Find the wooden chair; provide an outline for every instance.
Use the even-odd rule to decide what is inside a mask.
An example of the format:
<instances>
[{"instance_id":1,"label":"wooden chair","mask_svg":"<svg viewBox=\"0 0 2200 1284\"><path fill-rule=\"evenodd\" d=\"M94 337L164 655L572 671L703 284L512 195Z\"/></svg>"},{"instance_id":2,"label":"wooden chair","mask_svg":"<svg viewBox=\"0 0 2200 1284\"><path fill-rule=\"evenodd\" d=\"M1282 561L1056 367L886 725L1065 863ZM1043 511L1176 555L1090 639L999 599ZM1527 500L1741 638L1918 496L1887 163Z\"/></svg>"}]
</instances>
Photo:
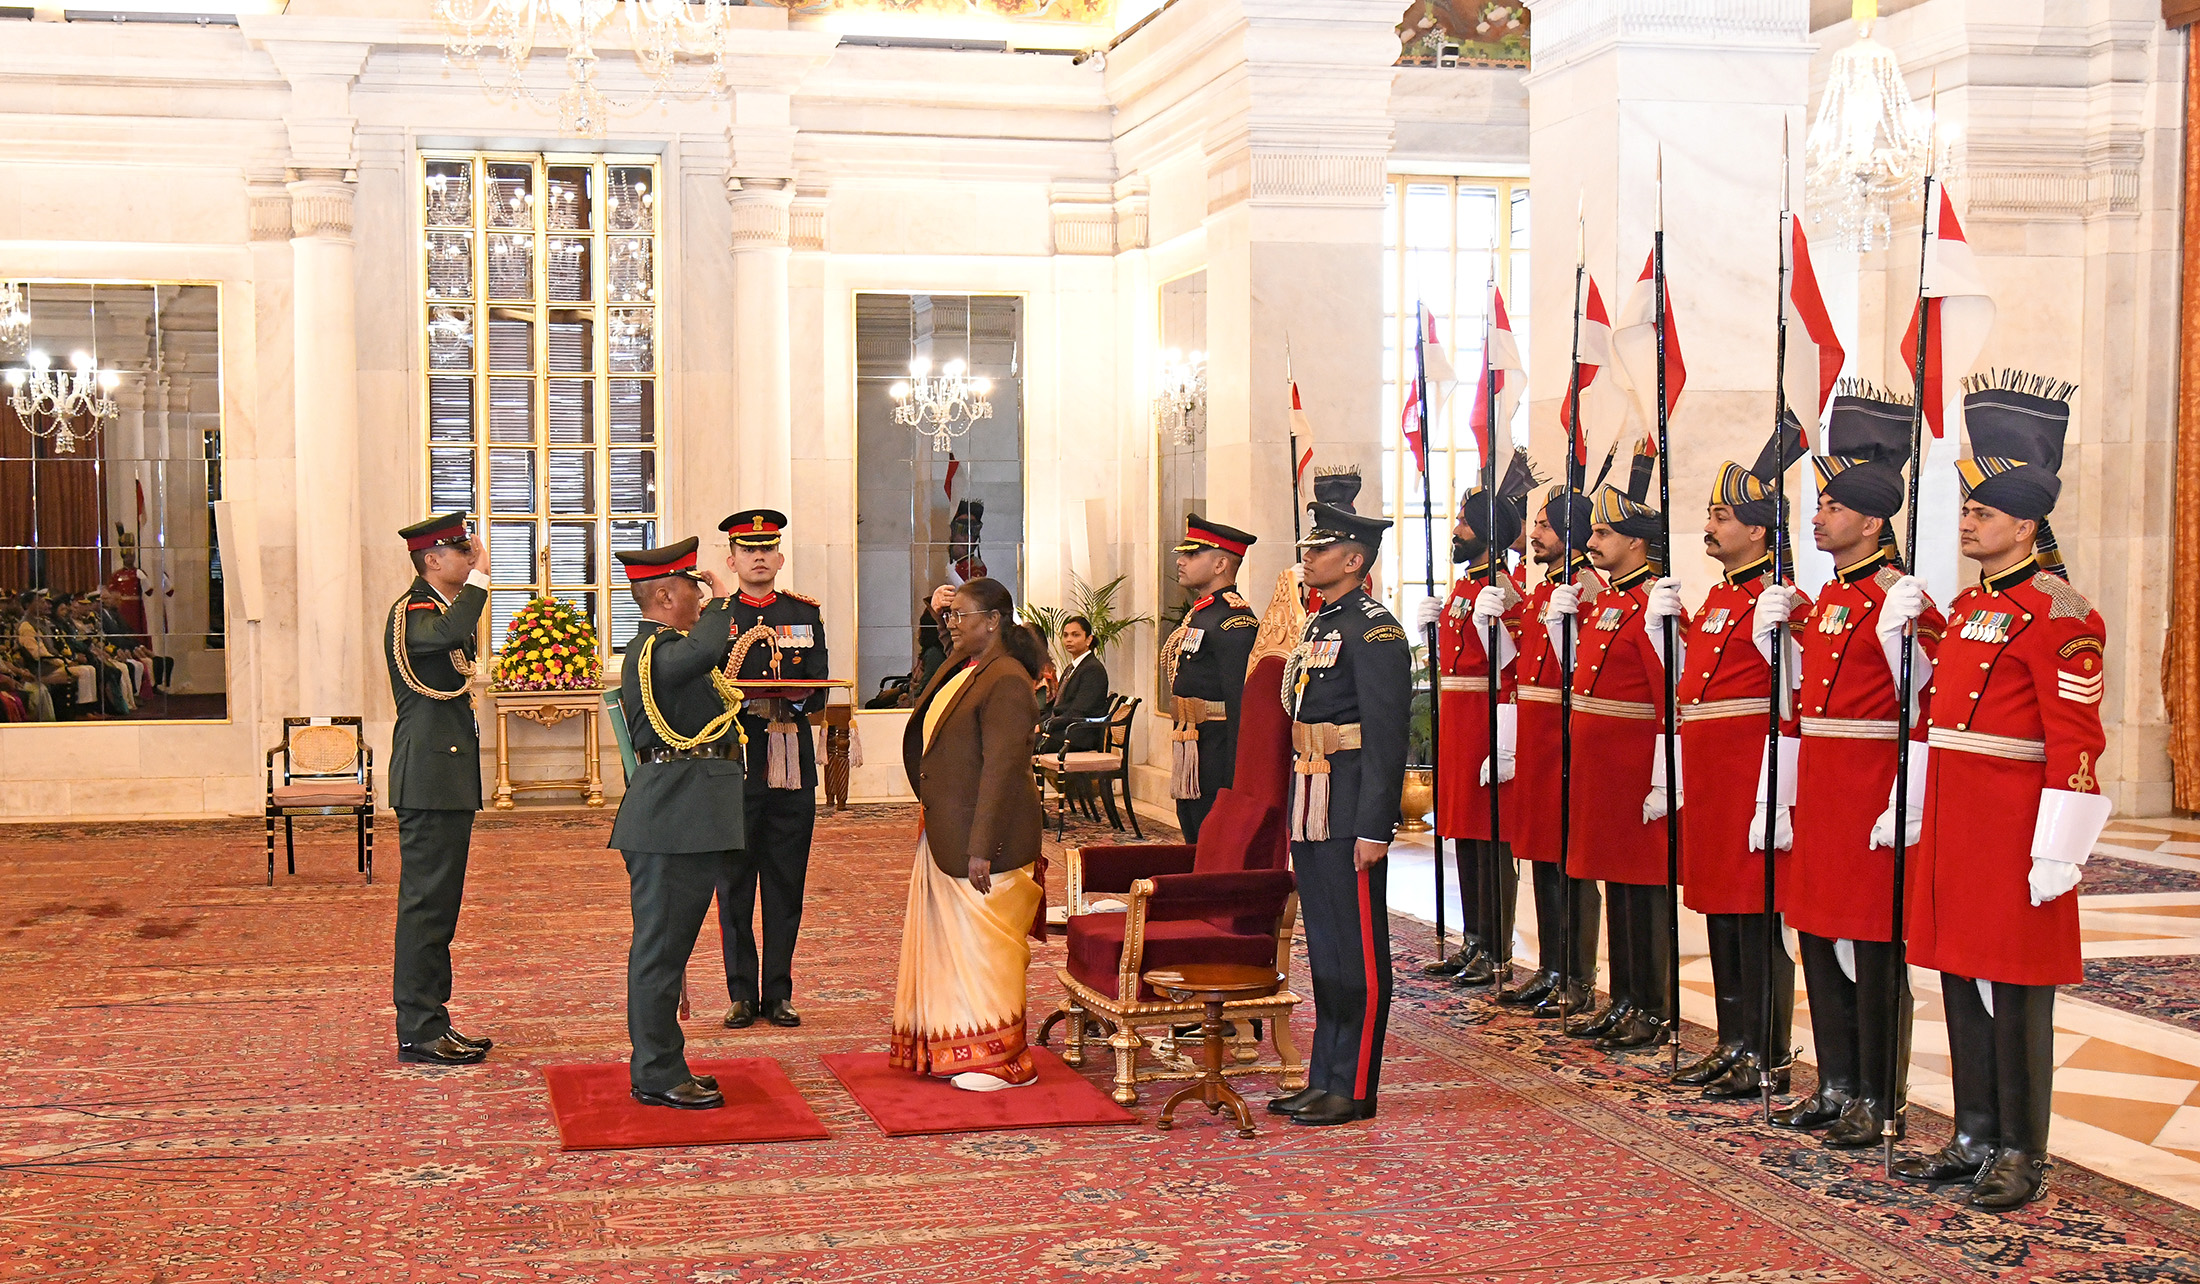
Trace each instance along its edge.
<instances>
[{"instance_id":1,"label":"wooden chair","mask_svg":"<svg viewBox=\"0 0 2200 1284\"><path fill-rule=\"evenodd\" d=\"M1057 796L1057 840L1066 835L1066 822L1073 782L1097 786L1112 826L1118 830L1123 827L1116 811L1115 790L1121 787L1123 812L1127 814L1134 837L1143 838L1132 802L1130 780L1136 714L1143 700L1120 698L1105 718L1107 725L1104 750L1071 751L1066 748L1053 754L1033 755L1033 769L1044 785L1051 785Z\"/></svg>"},{"instance_id":2,"label":"wooden chair","mask_svg":"<svg viewBox=\"0 0 2200 1284\"><path fill-rule=\"evenodd\" d=\"M267 752L265 818L268 885L273 886L275 874L274 830L276 818L282 818L288 874L296 874L293 818L302 815L351 815L356 819L358 836L358 868L370 885L373 877L373 827L374 803L371 747L364 744L361 716L285 717L282 743ZM276 759L282 758L281 782L277 782Z\"/></svg>"}]
</instances>

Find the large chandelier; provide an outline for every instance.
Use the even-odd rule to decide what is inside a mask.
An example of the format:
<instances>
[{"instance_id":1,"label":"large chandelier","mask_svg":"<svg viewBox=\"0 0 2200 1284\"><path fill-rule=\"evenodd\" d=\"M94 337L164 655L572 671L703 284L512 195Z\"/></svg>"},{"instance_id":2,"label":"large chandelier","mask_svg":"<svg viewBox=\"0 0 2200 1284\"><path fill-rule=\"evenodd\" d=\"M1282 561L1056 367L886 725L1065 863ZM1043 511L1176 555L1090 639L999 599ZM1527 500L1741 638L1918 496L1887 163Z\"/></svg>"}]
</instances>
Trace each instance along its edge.
<instances>
[{"instance_id":1,"label":"large chandelier","mask_svg":"<svg viewBox=\"0 0 2200 1284\"><path fill-rule=\"evenodd\" d=\"M969 375L962 359L950 359L933 375L929 359L921 357L910 362L910 379L894 383L888 391L897 404L892 415L894 423L917 428L931 438L935 452L948 452L955 440L965 435L976 421L993 417L994 409L989 399L992 386L991 379Z\"/></svg>"},{"instance_id":2,"label":"large chandelier","mask_svg":"<svg viewBox=\"0 0 2200 1284\"><path fill-rule=\"evenodd\" d=\"M56 454L75 454L77 442L88 440L116 416L118 407L111 394L120 381L120 371L113 367L99 368L92 354L80 351L72 357L73 370L56 372L47 353L33 349L28 356L29 368L9 369L4 376L10 389L9 405L25 428L35 436L52 438Z\"/></svg>"},{"instance_id":3,"label":"large chandelier","mask_svg":"<svg viewBox=\"0 0 2200 1284\"><path fill-rule=\"evenodd\" d=\"M1153 412L1156 429L1176 445L1189 446L1196 441L1206 422L1207 379L1204 353L1194 350L1187 359L1179 350L1171 348L1164 353L1153 400Z\"/></svg>"},{"instance_id":4,"label":"large chandelier","mask_svg":"<svg viewBox=\"0 0 2200 1284\"><path fill-rule=\"evenodd\" d=\"M1852 15L1860 30L1857 41L1834 56L1818 112L1806 142L1806 199L1814 226L1829 226L1842 247L1858 251L1883 248L1891 233L1893 204L1907 198L1922 178L1932 146L1930 117L1911 99L1893 51L1871 38L1871 28L1877 17L1877 0L1854 0Z\"/></svg>"},{"instance_id":5,"label":"large chandelier","mask_svg":"<svg viewBox=\"0 0 2200 1284\"><path fill-rule=\"evenodd\" d=\"M0 281L0 357L18 357L27 349L30 329L30 317L24 284Z\"/></svg>"},{"instance_id":6,"label":"large chandelier","mask_svg":"<svg viewBox=\"0 0 2200 1284\"><path fill-rule=\"evenodd\" d=\"M724 56L728 9L741 0L435 0L435 13L444 26L446 59L475 67L493 96L523 99L541 110L557 110L563 132L587 136L603 136L610 115L634 113L665 97L719 96L725 92ZM606 94L597 84L599 57L594 44L607 35L614 15L623 15L623 26L636 63L650 84L646 92L626 99ZM540 99L524 80L538 40L563 49L570 84L552 102ZM708 63L697 75L680 76L682 58ZM498 70L494 75L482 61L485 48L493 46Z\"/></svg>"}]
</instances>

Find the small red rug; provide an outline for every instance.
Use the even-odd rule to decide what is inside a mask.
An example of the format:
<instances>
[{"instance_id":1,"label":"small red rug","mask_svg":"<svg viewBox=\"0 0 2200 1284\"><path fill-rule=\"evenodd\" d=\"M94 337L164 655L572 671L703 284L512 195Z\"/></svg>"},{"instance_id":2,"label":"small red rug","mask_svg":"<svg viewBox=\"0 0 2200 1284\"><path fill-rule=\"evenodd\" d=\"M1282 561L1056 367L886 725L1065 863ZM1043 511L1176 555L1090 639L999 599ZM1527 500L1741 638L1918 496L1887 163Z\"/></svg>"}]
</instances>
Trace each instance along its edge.
<instances>
[{"instance_id":1,"label":"small red rug","mask_svg":"<svg viewBox=\"0 0 2200 1284\"><path fill-rule=\"evenodd\" d=\"M883 1132L892 1136L1126 1124L1136 1122L1133 1115L1047 1050L1032 1048L1040 1078L1029 1086L994 1092L973 1092L955 1088L946 1080L889 1067L885 1052L827 1054L821 1059Z\"/></svg>"},{"instance_id":2,"label":"small red rug","mask_svg":"<svg viewBox=\"0 0 2200 1284\"><path fill-rule=\"evenodd\" d=\"M754 1058L690 1061L693 1072L715 1076L727 1104L714 1110L685 1110L643 1105L631 1096L629 1067L624 1062L549 1066L543 1070L563 1150L637 1149L826 1139L829 1134L774 1058Z\"/></svg>"}]
</instances>

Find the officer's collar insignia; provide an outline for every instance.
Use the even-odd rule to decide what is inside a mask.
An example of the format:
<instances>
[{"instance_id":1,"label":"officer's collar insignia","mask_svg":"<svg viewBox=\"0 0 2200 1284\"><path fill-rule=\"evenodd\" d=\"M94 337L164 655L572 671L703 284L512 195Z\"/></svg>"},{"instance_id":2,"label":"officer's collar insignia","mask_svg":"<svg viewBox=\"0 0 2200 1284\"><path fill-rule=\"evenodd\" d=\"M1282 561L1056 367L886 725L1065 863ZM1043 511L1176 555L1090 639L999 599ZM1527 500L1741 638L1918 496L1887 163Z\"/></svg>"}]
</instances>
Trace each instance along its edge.
<instances>
[{"instance_id":1,"label":"officer's collar insignia","mask_svg":"<svg viewBox=\"0 0 2200 1284\"><path fill-rule=\"evenodd\" d=\"M745 591L741 591L738 596L740 601L746 605L757 608L762 608L770 606L776 601L777 595L776 591L768 592L761 597L753 596Z\"/></svg>"}]
</instances>

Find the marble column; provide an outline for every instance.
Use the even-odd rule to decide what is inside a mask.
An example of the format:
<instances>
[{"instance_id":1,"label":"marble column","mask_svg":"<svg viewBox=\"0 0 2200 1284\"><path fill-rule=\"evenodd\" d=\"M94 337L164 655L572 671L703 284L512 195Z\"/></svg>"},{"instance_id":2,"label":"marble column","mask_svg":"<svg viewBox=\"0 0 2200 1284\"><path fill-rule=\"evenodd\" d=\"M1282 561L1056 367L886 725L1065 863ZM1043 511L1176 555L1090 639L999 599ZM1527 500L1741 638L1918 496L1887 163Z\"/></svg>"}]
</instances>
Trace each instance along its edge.
<instances>
[{"instance_id":1,"label":"marble column","mask_svg":"<svg viewBox=\"0 0 2200 1284\"><path fill-rule=\"evenodd\" d=\"M794 189L781 179L735 178L728 181L734 270L734 322L736 339L731 354L734 369L738 474L722 488L731 507L772 507L793 514L789 345L789 211ZM788 545L791 576L793 547Z\"/></svg>"},{"instance_id":2,"label":"marble column","mask_svg":"<svg viewBox=\"0 0 2200 1284\"><path fill-rule=\"evenodd\" d=\"M292 199L294 402L298 570L301 713L332 714L356 711L363 699L364 614L359 522L359 454L355 293L351 191L338 170L306 169L288 185Z\"/></svg>"},{"instance_id":3,"label":"marble column","mask_svg":"<svg viewBox=\"0 0 2200 1284\"><path fill-rule=\"evenodd\" d=\"M1652 247L1661 148L1670 299L1689 377L1668 432L1672 443L1674 564L1693 600L1715 579L1717 568L1692 537L1719 464L1728 458L1750 462L1771 434L1778 262L1782 127L1789 127L1796 161L1793 183L1799 189L1811 47L1806 6L1785 0L1698 0L1688 6L1656 5L1641 0L1532 0L1534 65L1527 79L1533 246L1529 369L1531 448L1544 473L1556 480L1566 449L1558 413L1567 386L1577 241L1615 321ZM1618 380L1607 370L1582 414L1591 449L1591 480L1609 444L1628 432L1614 478L1625 482L1626 453L1636 430L1623 428L1624 400L1604 395Z\"/></svg>"}]
</instances>

